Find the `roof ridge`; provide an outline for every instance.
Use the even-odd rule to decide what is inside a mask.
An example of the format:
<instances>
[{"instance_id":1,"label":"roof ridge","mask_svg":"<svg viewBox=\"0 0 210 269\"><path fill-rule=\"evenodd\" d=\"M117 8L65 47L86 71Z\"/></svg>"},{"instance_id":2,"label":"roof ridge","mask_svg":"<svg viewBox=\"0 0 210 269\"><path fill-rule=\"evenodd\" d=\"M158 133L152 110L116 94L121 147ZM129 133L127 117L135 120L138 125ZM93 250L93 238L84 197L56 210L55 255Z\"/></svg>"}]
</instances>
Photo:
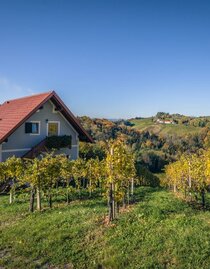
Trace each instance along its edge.
<instances>
[{"instance_id":1,"label":"roof ridge","mask_svg":"<svg viewBox=\"0 0 210 269\"><path fill-rule=\"evenodd\" d=\"M21 97L7 100L2 103L1 105L3 105L5 103L13 101L20 100L27 98L35 97L41 95L49 94L49 95L53 93L55 93L55 91L53 90L50 91L41 93L33 94L26 96Z\"/></svg>"}]
</instances>

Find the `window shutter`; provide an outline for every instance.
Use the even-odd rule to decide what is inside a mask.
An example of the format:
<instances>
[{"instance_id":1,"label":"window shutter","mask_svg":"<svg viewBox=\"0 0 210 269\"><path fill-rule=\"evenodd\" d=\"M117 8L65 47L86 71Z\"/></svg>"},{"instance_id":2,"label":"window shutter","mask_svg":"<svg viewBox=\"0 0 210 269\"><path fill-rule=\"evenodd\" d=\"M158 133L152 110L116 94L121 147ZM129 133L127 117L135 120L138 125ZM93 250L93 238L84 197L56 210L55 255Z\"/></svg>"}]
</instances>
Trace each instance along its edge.
<instances>
[{"instance_id":1,"label":"window shutter","mask_svg":"<svg viewBox=\"0 0 210 269\"><path fill-rule=\"evenodd\" d=\"M31 133L32 131L32 123L28 122L26 122L25 125L25 133Z\"/></svg>"}]
</instances>

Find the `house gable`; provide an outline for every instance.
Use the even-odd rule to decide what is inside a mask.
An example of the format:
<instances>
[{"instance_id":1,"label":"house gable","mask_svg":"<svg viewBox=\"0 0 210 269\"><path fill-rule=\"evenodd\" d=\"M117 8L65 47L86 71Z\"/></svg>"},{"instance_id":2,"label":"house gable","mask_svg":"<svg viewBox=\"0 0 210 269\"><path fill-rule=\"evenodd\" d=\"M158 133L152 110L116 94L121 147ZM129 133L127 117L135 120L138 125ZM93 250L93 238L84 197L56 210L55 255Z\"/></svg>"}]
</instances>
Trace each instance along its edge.
<instances>
[{"instance_id":1,"label":"house gable","mask_svg":"<svg viewBox=\"0 0 210 269\"><path fill-rule=\"evenodd\" d=\"M54 105L48 100L42 107L42 109L40 109L36 112L25 122L19 127L8 137L8 141L2 144L2 159L4 160L10 156L14 155L20 157L21 157L28 151L37 144L44 140L48 134L47 132L48 128L48 124L51 122L58 122L60 127L59 128L59 135L70 135L72 138L72 149L68 153L68 155L71 155L73 159L77 158L78 152L78 134L76 130L71 125L59 112L53 113ZM25 125L26 123L35 122L39 123L39 133L37 134L25 133Z\"/></svg>"},{"instance_id":2,"label":"house gable","mask_svg":"<svg viewBox=\"0 0 210 269\"><path fill-rule=\"evenodd\" d=\"M68 155L73 159L78 158L78 146L79 140L90 142L94 142L71 112L65 105L55 92L44 93L44 94L12 100L6 102L2 105L0 105L0 161L4 161L9 157L14 155L18 157L25 156L27 152L30 152L35 146L40 144L48 135L48 129L52 132L52 128L56 127L56 131L59 130L56 135L62 136L67 135L72 137L72 145L71 149L66 148L64 153Z\"/></svg>"},{"instance_id":3,"label":"house gable","mask_svg":"<svg viewBox=\"0 0 210 269\"><path fill-rule=\"evenodd\" d=\"M47 102L50 100L55 106L57 111L60 111L64 117L68 120L77 132L78 132L80 140L93 143L94 141L84 129L79 122L59 97L54 91L50 92L27 97L8 101L0 105L0 144L2 143L18 128Z\"/></svg>"}]
</instances>

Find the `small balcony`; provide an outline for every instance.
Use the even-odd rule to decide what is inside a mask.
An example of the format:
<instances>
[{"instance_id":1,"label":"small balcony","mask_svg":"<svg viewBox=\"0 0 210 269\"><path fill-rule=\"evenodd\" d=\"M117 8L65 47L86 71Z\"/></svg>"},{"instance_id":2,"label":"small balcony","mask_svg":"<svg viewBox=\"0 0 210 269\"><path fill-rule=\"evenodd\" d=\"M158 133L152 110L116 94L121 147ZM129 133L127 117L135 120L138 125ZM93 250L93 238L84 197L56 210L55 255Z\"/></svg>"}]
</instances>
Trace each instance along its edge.
<instances>
[{"instance_id":1,"label":"small balcony","mask_svg":"<svg viewBox=\"0 0 210 269\"><path fill-rule=\"evenodd\" d=\"M71 149L72 139L72 137L70 136L65 135L63 136L49 136L33 147L32 146L31 150L26 153L23 157L23 158L27 158L31 159L36 157L41 154L39 153L49 152L53 149L58 150L62 148L67 148Z\"/></svg>"}]
</instances>

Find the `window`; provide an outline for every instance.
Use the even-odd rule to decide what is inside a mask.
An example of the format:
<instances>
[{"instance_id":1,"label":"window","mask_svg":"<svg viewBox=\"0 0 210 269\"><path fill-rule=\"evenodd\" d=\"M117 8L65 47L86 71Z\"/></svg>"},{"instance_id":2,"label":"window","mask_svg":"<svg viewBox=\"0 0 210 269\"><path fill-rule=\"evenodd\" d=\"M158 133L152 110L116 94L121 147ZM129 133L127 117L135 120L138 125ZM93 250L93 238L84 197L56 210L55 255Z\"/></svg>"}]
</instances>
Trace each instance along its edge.
<instances>
[{"instance_id":1,"label":"window","mask_svg":"<svg viewBox=\"0 0 210 269\"><path fill-rule=\"evenodd\" d=\"M26 122L25 125L25 133L32 134L39 134L39 123L37 122Z\"/></svg>"},{"instance_id":2,"label":"window","mask_svg":"<svg viewBox=\"0 0 210 269\"><path fill-rule=\"evenodd\" d=\"M60 122L48 122L48 136L58 136L59 134L59 129L60 125L59 127Z\"/></svg>"}]
</instances>

